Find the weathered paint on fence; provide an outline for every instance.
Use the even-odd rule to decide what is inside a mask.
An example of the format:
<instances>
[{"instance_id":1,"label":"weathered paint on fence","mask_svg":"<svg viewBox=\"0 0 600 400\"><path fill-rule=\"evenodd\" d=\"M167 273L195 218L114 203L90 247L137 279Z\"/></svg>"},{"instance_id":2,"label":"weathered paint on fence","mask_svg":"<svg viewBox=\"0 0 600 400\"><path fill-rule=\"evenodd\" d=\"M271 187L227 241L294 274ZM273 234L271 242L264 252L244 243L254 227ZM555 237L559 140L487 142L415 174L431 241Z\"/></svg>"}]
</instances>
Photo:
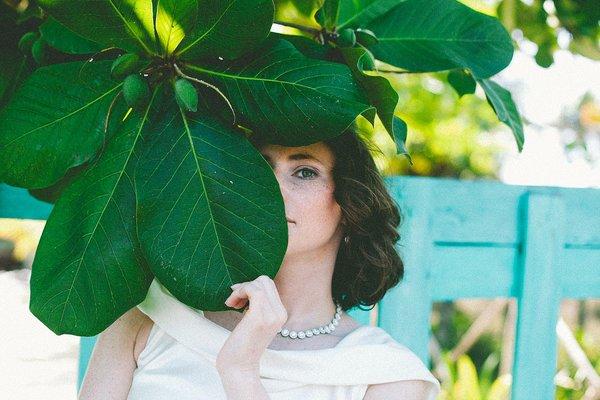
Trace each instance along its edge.
<instances>
[{"instance_id":1,"label":"weathered paint on fence","mask_svg":"<svg viewBox=\"0 0 600 400\"><path fill-rule=\"evenodd\" d=\"M405 263L405 277L401 284L390 290L378 305L378 324L429 364L428 345L430 334L430 315L433 302L469 298L516 297L518 307L513 368L512 400L555 398L553 378L556 370L556 324L561 300L565 298L600 298L600 190L508 185L493 181L461 181L450 179L411 177L386 177L386 183L402 212L401 238L397 248ZM0 218L46 219L52 206L34 199L24 190L0 184ZM81 384L96 337L83 337L81 342L78 388ZM370 312L355 308L348 313L365 325L369 323Z\"/></svg>"}]
</instances>

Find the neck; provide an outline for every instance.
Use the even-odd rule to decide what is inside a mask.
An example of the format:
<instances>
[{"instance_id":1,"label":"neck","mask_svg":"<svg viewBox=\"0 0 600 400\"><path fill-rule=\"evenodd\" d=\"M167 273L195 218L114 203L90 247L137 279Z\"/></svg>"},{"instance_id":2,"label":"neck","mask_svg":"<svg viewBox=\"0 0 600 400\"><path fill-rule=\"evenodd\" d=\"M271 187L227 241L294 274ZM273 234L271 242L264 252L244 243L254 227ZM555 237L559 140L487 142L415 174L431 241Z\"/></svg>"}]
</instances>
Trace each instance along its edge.
<instances>
[{"instance_id":1,"label":"neck","mask_svg":"<svg viewBox=\"0 0 600 400\"><path fill-rule=\"evenodd\" d=\"M309 254L287 255L282 264L274 280L282 302L287 312L288 318L283 327L290 330L304 330L324 325L330 323L336 311L336 306L333 300L331 288L334 267L336 258L337 246L333 245L316 250Z\"/></svg>"}]
</instances>

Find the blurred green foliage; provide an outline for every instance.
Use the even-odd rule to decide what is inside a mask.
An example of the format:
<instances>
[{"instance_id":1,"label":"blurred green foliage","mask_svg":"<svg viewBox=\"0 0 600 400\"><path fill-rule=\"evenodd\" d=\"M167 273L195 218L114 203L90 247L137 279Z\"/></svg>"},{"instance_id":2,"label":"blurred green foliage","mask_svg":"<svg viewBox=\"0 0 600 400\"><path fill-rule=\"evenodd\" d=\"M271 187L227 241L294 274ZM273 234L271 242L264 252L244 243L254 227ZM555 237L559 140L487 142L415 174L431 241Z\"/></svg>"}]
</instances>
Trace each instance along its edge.
<instances>
[{"instance_id":1,"label":"blurred green foliage","mask_svg":"<svg viewBox=\"0 0 600 400\"><path fill-rule=\"evenodd\" d=\"M435 400L508 400L510 397L510 388L511 378L509 374L498 376L492 379L483 377L490 374L484 369L479 373L471 358L467 355L462 355L454 362L444 357L445 364L452 373L449 381L444 383L440 394ZM488 359L487 365L491 365L498 364L493 353Z\"/></svg>"},{"instance_id":2,"label":"blurred green foliage","mask_svg":"<svg viewBox=\"0 0 600 400\"><path fill-rule=\"evenodd\" d=\"M371 138L381 150L381 154L375 154L378 164L385 175L408 175L445 177L462 179L485 178L495 179L499 164L499 154L503 153L503 148L495 138L493 131L501 125L486 101L482 93L478 96L468 95L460 98L447 82L447 72L424 74L385 74L400 95L396 112L408 125L407 147L414 163L411 167L406 157L395 154L394 145L377 124ZM512 141L510 146L516 146Z\"/></svg>"},{"instance_id":3,"label":"blurred green foliage","mask_svg":"<svg viewBox=\"0 0 600 400\"><path fill-rule=\"evenodd\" d=\"M435 302L433 308L432 334L438 343L441 351L441 362L443 366L435 365L434 371L446 370L449 374L443 374L442 391L436 400L510 400L511 373L500 375L500 362L502 355L502 332L487 332L482 334L466 353L458 357L456 361L452 360L451 354L474 321L474 316L464 311L457 302ZM557 374L555 379L556 387L555 400L583 400L590 384L568 355L563 345L558 343ZM573 329L574 336L596 371L600 374L600 342L593 332L597 332L597 328L592 327L598 319L600 310L597 302L581 300L579 304L580 317ZM506 320L506 312L502 312L502 320Z\"/></svg>"},{"instance_id":4,"label":"blurred green foliage","mask_svg":"<svg viewBox=\"0 0 600 400\"><path fill-rule=\"evenodd\" d=\"M585 393L589 384L581 373L578 373L578 369L568 356L566 350L561 346L559 346L557 355L558 373L556 396L556 400L576 400L585 399ZM585 330L581 325L576 327L573 333L575 337L593 366L596 372L600 375L600 341L591 335L589 330ZM595 309L596 313L600 311L600 307Z\"/></svg>"},{"instance_id":5,"label":"blurred green foliage","mask_svg":"<svg viewBox=\"0 0 600 400\"><path fill-rule=\"evenodd\" d=\"M379 122L371 132L368 123L364 123L364 136L370 138L382 152L373 155L383 175L407 175L441 177L464 179L498 179L501 154L516 147L510 140L509 129L498 121L480 89L473 95L465 95L460 98L447 82L447 72L420 74L404 74L384 73L401 96L395 113L408 124L407 148L413 162L412 167L405 156L395 154L394 145ZM598 44L600 32L598 17L600 10L597 0L531 0L526 2L521 0L460 0L465 4L480 12L499 17L503 24L517 39L521 36L537 45L538 49L535 59L539 65L547 67L552 63L552 55L558 48L558 36L561 31L571 37L568 50L595 59L600 59ZM319 28L313 17L323 0L276 0L276 20L291 22L310 27ZM576 144L584 148L580 134ZM520 40L515 40L514 44L518 49Z\"/></svg>"},{"instance_id":6,"label":"blurred green foliage","mask_svg":"<svg viewBox=\"0 0 600 400\"><path fill-rule=\"evenodd\" d=\"M559 49L558 37L560 30L569 35L568 49L574 53L596 60L600 60L600 27L598 23L600 16L600 7L597 1L591 0L536 0L525 2L518 0L503 0L498 3L497 14L507 29L512 30L519 29L527 39L535 43L538 47L535 59L539 66L548 67L553 63L553 53Z\"/></svg>"}]
</instances>

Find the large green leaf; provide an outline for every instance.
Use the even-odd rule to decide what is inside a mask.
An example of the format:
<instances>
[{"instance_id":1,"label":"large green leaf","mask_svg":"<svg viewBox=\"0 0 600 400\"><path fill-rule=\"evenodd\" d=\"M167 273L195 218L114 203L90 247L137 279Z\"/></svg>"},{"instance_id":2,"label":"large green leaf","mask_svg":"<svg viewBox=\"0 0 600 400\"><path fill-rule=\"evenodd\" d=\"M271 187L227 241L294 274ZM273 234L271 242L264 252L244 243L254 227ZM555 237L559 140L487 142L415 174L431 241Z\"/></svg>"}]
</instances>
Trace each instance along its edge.
<instances>
[{"instance_id":1,"label":"large green leaf","mask_svg":"<svg viewBox=\"0 0 600 400\"><path fill-rule=\"evenodd\" d=\"M376 107L378 116L392 139L395 143L397 154L405 154L412 164L411 158L406 149L407 125L402 119L393 115L398 101L398 94L387 79L381 76L373 75L365 72L365 64L368 60L368 50L362 46L353 48L346 47L342 48L333 48L326 45L321 45L310 39L300 36L290 36L274 34L289 41L305 56L318 59L346 63L350 68L355 79L359 84L371 104Z\"/></svg>"},{"instance_id":2,"label":"large green leaf","mask_svg":"<svg viewBox=\"0 0 600 400\"><path fill-rule=\"evenodd\" d=\"M282 17L286 17L301 18L306 20L312 17L316 9L321 5L324 0L273 0L275 6L277 19L282 21Z\"/></svg>"},{"instance_id":3,"label":"large green leaf","mask_svg":"<svg viewBox=\"0 0 600 400\"><path fill-rule=\"evenodd\" d=\"M44 228L32 267L30 311L56 334L66 333L82 336L90 336L99 333L126 311L143 300L153 277L142 257L135 227L136 217L136 200L133 177L138 147L142 140L142 130L148 128L149 105L143 112L130 114L124 122L116 118L112 120L111 129L116 129L104 152L92 165L68 185L54 206ZM125 108L124 103L120 98L117 114L121 114Z\"/></svg>"},{"instance_id":4,"label":"large green leaf","mask_svg":"<svg viewBox=\"0 0 600 400\"><path fill-rule=\"evenodd\" d=\"M274 7L272 0L203 0L199 4L196 28L185 37L175 52L177 57L184 60L215 59L233 60L257 48L267 36L273 23Z\"/></svg>"},{"instance_id":5,"label":"large green leaf","mask_svg":"<svg viewBox=\"0 0 600 400\"><path fill-rule=\"evenodd\" d=\"M13 50L9 51L3 51L0 60L0 109L8 103L16 90L33 71L35 69L31 59L25 56L17 50Z\"/></svg>"},{"instance_id":6,"label":"large green leaf","mask_svg":"<svg viewBox=\"0 0 600 400\"><path fill-rule=\"evenodd\" d=\"M448 83L452 86L459 96L459 98L466 94L474 94L476 87L476 83L473 77L464 70L460 69L455 69L457 70L452 70L448 73L447 78Z\"/></svg>"},{"instance_id":7,"label":"large green leaf","mask_svg":"<svg viewBox=\"0 0 600 400\"><path fill-rule=\"evenodd\" d=\"M365 63L369 59L368 50L362 47L345 47L338 49L344 59L351 69L355 78L362 87L371 104L377 108L377 114L392 139L396 144L396 149L398 154L402 154L406 153L404 142L406 138L406 124L393 123L395 118L400 119L399 117L395 117L394 113L399 97L396 91L385 77L365 73ZM395 142L403 137L402 143ZM401 132L395 132L395 128L399 128Z\"/></svg>"},{"instance_id":8,"label":"large green leaf","mask_svg":"<svg viewBox=\"0 0 600 400\"><path fill-rule=\"evenodd\" d=\"M370 22L386 13L394 7L405 0L340 0L338 21L337 23L338 29L364 27Z\"/></svg>"},{"instance_id":9,"label":"large green leaf","mask_svg":"<svg viewBox=\"0 0 600 400\"><path fill-rule=\"evenodd\" d=\"M102 46L75 33L60 23L54 18L49 16L43 24L39 28L41 34L44 39L50 46L67 54L84 54L95 53L101 50Z\"/></svg>"},{"instance_id":10,"label":"large green leaf","mask_svg":"<svg viewBox=\"0 0 600 400\"><path fill-rule=\"evenodd\" d=\"M153 22L153 5L152 0L38 0L39 4L60 22L81 36L97 43L105 47L117 47L130 52L139 52L144 51L151 55L155 53L155 36Z\"/></svg>"},{"instance_id":11,"label":"large green leaf","mask_svg":"<svg viewBox=\"0 0 600 400\"><path fill-rule=\"evenodd\" d=\"M393 131L394 139L396 146L396 153L406 155L411 166L413 165L412 159L406 148L406 142L408 131L406 122L399 117L393 115Z\"/></svg>"},{"instance_id":12,"label":"large green leaf","mask_svg":"<svg viewBox=\"0 0 600 400\"><path fill-rule=\"evenodd\" d=\"M510 63L514 50L510 36L497 19L478 12L454 0L408 0L399 4L387 13L369 23L366 27L374 32L379 39L379 43L370 47L377 59L398 67L417 72L428 72L459 68L469 68L476 78L487 78L502 70Z\"/></svg>"},{"instance_id":13,"label":"large green leaf","mask_svg":"<svg viewBox=\"0 0 600 400\"><path fill-rule=\"evenodd\" d=\"M35 64L31 58L21 52L18 47L20 37L28 31L26 24L18 24L16 12L0 1L0 26L3 28L0 37L0 109L6 104L20 85L32 72L35 68Z\"/></svg>"},{"instance_id":14,"label":"large green leaf","mask_svg":"<svg viewBox=\"0 0 600 400\"><path fill-rule=\"evenodd\" d=\"M315 14L315 20L323 27L330 31L336 26L339 12L339 8L340 0L324 0L323 5L319 8Z\"/></svg>"},{"instance_id":15,"label":"large green leaf","mask_svg":"<svg viewBox=\"0 0 600 400\"><path fill-rule=\"evenodd\" d=\"M199 113L188 115L179 110L174 99L169 99L168 105L151 120L135 176L139 204L138 225L141 246L154 274L165 287L185 304L205 310L217 311L227 309L224 302L231 292L230 284L251 280L264 274L274 278L279 268L287 247L287 226L283 202L275 176L268 163L243 135L225 127L215 119Z\"/></svg>"},{"instance_id":16,"label":"large green leaf","mask_svg":"<svg viewBox=\"0 0 600 400\"><path fill-rule=\"evenodd\" d=\"M478 79L477 81L484 90L488 102L492 107L499 119L501 121L510 127L517 142L519 153L522 149L524 144L524 136L522 123L520 115L513 100L510 92L492 80L486 79Z\"/></svg>"},{"instance_id":17,"label":"large green leaf","mask_svg":"<svg viewBox=\"0 0 600 400\"><path fill-rule=\"evenodd\" d=\"M336 52L336 48L327 43L322 45L316 42L316 41L305 36L280 34L281 33L271 32L270 37L283 39L293 44L295 48L301 52L304 56L321 60L341 62Z\"/></svg>"},{"instance_id":18,"label":"large green leaf","mask_svg":"<svg viewBox=\"0 0 600 400\"><path fill-rule=\"evenodd\" d=\"M247 58L242 58L233 63L210 64L206 65L188 65L187 67L194 75L219 87L232 104L240 124L260 133L272 143L288 146L299 146L311 144L340 134L351 125L358 116L364 113L368 120L373 121L377 109L368 104L349 68L344 64L307 58L290 43L278 37L274 36L266 40L263 47Z\"/></svg>"},{"instance_id":19,"label":"large green leaf","mask_svg":"<svg viewBox=\"0 0 600 400\"><path fill-rule=\"evenodd\" d=\"M192 30L196 27L198 10L198 0L158 0L156 14L155 26L159 44L164 55L171 54L180 43L185 36L192 34Z\"/></svg>"},{"instance_id":20,"label":"large green leaf","mask_svg":"<svg viewBox=\"0 0 600 400\"><path fill-rule=\"evenodd\" d=\"M58 199L69 184L86 169L89 167L87 162L76 167L70 168L66 171L65 175L52 185L45 188L29 189L28 192L34 197L39 200L54 204Z\"/></svg>"},{"instance_id":21,"label":"large green leaf","mask_svg":"<svg viewBox=\"0 0 600 400\"><path fill-rule=\"evenodd\" d=\"M28 188L41 188L50 186L63 176L68 168L79 165L92 158L103 141L105 117L110 103L117 94L121 84L110 78L111 61L82 62L58 64L40 68L29 77L15 94L11 101L0 113L0 181L10 185Z\"/></svg>"}]
</instances>

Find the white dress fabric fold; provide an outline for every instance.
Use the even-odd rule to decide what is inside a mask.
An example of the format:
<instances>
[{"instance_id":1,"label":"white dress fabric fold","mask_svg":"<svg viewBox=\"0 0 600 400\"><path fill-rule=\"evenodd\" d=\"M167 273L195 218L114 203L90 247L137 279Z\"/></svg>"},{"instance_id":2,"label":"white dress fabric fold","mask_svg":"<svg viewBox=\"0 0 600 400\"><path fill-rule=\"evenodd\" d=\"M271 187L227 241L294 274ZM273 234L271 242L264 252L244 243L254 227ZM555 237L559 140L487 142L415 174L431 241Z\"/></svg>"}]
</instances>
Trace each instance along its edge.
<instances>
[{"instance_id":1,"label":"white dress fabric fold","mask_svg":"<svg viewBox=\"0 0 600 400\"><path fill-rule=\"evenodd\" d=\"M263 385L272 400L363 400L368 385L407 380L421 380L429 383L429 394L426 400L434 400L440 391L440 384L421 360L412 351L395 340L382 328L363 325L347 335L333 348L314 350L280 350L266 349L260 361L260 376ZM158 400L175 398L179 400L227 400L219 374L215 366L216 357L231 332L206 318L201 311L183 304L155 279L150 286L147 296L137 307L154 321L146 346L140 354L127 400Z\"/></svg>"}]
</instances>

